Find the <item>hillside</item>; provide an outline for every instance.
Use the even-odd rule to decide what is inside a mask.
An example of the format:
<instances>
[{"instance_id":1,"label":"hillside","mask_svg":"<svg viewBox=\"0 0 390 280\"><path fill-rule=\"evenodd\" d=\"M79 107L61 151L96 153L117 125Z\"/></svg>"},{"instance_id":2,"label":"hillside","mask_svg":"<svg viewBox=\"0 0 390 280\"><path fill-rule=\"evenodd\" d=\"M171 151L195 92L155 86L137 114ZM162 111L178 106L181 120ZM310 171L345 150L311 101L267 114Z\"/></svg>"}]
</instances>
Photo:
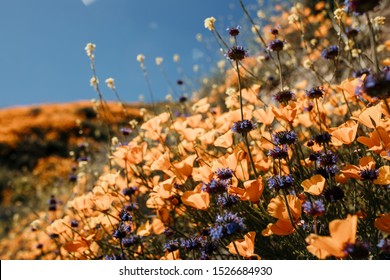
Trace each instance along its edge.
<instances>
[{"instance_id":1,"label":"hillside","mask_svg":"<svg viewBox=\"0 0 390 280\"><path fill-rule=\"evenodd\" d=\"M23 215L31 214L31 209L39 210L48 206L46 203L52 195L60 195L66 191L64 187L69 186L68 181L72 179L72 169L82 157L94 156L90 160L94 162L97 169L101 168L102 163L107 162L107 154L109 135L129 126L128 121L132 119L138 119L140 115L139 105L135 104L125 108L125 113L122 105L114 102L108 103L104 112L97 104L88 101L78 101L78 102L58 104L48 104L0 109L0 220L1 226L0 237L5 236L13 227L13 223L23 221ZM108 132L106 123L110 124Z\"/></svg>"}]
</instances>

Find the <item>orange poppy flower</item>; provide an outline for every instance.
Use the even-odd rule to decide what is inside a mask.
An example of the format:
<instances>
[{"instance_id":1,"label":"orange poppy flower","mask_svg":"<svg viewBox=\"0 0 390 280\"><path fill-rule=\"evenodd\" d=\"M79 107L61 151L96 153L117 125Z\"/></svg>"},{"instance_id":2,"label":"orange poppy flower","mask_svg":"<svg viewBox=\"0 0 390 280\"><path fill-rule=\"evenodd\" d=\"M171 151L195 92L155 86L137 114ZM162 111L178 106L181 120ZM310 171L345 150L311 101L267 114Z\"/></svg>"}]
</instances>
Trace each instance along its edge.
<instances>
[{"instance_id":1,"label":"orange poppy flower","mask_svg":"<svg viewBox=\"0 0 390 280\"><path fill-rule=\"evenodd\" d=\"M201 210L205 210L209 207L210 199L210 194L201 190L202 184L203 183L201 183L197 185L193 191L187 191L182 194L181 199L183 203L184 204L191 207Z\"/></svg>"},{"instance_id":2,"label":"orange poppy flower","mask_svg":"<svg viewBox=\"0 0 390 280\"><path fill-rule=\"evenodd\" d=\"M237 195L241 200L245 201L249 201L253 203L258 203L262 194L264 189L263 180L261 176L260 175L257 179L244 182L244 189L237 187L230 186L229 189L229 194Z\"/></svg>"},{"instance_id":3,"label":"orange poppy flower","mask_svg":"<svg viewBox=\"0 0 390 280\"><path fill-rule=\"evenodd\" d=\"M213 128L212 130L208 131L202 135L200 137L199 135L199 140L203 143L209 145L213 144L215 141L217 132L216 134L216 132Z\"/></svg>"},{"instance_id":4,"label":"orange poppy flower","mask_svg":"<svg viewBox=\"0 0 390 280\"><path fill-rule=\"evenodd\" d=\"M190 142L196 141L195 140L203 135L205 131L203 128L185 128L182 130L178 132L182 135L184 139Z\"/></svg>"},{"instance_id":5,"label":"orange poppy flower","mask_svg":"<svg viewBox=\"0 0 390 280\"><path fill-rule=\"evenodd\" d=\"M84 216L90 216L94 212L92 209L94 204L93 203L91 199L92 193L88 193L87 195L82 195L72 200L69 204L69 206L81 213L83 213Z\"/></svg>"},{"instance_id":6,"label":"orange poppy flower","mask_svg":"<svg viewBox=\"0 0 390 280\"><path fill-rule=\"evenodd\" d=\"M370 135L369 137L363 136L357 138L357 141L365 145L369 148L369 150L379 154L383 151L385 151L390 148L390 134L382 127L377 127Z\"/></svg>"},{"instance_id":7,"label":"orange poppy flower","mask_svg":"<svg viewBox=\"0 0 390 280\"><path fill-rule=\"evenodd\" d=\"M164 171L169 169L171 165L169 152L168 151L163 154L161 154L159 158L152 163L151 168L153 170L160 170Z\"/></svg>"},{"instance_id":8,"label":"orange poppy flower","mask_svg":"<svg viewBox=\"0 0 390 280\"><path fill-rule=\"evenodd\" d=\"M93 208L99 211L105 211L109 210L114 199L111 195L106 193L99 187L94 187L94 188L92 191L93 195L91 197L91 202L92 200L94 206Z\"/></svg>"},{"instance_id":9,"label":"orange poppy flower","mask_svg":"<svg viewBox=\"0 0 390 280\"><path fill-rule=\"evenodd\" d=\"M55 234L59 235L64 234L68 234L68 236L71 236L70 222L70 218L69 216L65 216L64 218L56 220L47 227L47 232L51 234Z\"/></svg>"},{"instance_id":10,"label":"orange poppy flower","mask_svg":"<svg viewBox=\"0 0 390 280\"><path fill-rule=\"evenodd\" d=\"M195 181L199 181L210 182L213 177L213 173L211 169L208 165L204 165L202 166L197 168L193 168L192 176Z\"/></svg>"},{"instance_id":11,"label":"orange poppy flower","mask_svg":"<svg viewBox=\"0 0 390 280\"><path fill-rule=\"evenodd\" d=\"M360 180L362 179L360 174L361 170L368 169L372 170L375 169L375 162L373 158L369 156L368 156L361 158L359 161L359 166L353 165L348 165L344 167L341 171L347 178L352 178Z\"/></svg>"},{"instance_id":12,"label":"orange poppy flower","mask_svg":"<svg viewBox=\"0 0 390 280\"><path fill-rule=\"evenodd\" d=\"M358 125L358 124L351 120L348 121L332 131L330 134L333 136L332 143L335 145L341 146L337 144L337 141L333 141L335 139L334 138L343 144L347 144L348 145L352 143L355 139L357 133Z\"/></svg>"},{"instance_id":13,"label":"orange poppy flower","mask_svg":"<svg viewBox=\"0 0 390 280\"><path fill-rule=\"evenodd\" d=\"M154 234L158 235L163 233L165 229L165 227L163 223L160 219L155 217L154 219L153 217L152 224L152 230Z\"/></svg>"},{"instance_id":14,"label":"orange poppy flower","mask_svg":"<svg viewBox=\"0 0 390 280\"><path fill-rule=\"evenodd\" d=\"M375 227L379 229L379 230L388 234L390 234L390 213L386 213L388 214L381 214L380 217L376 218L375 223L374 222Z\"/></svg>"},{"instance_id":15,"label":"orange poppy flower","mask_svg":"<svg viewBox=\"0 0 390 280\"><path fill-rule=\"evenodd\" d=\"M163 113L149 120L142 124L140 128L144 130L146 130L145 136L153 140L157 140L161 138L164 138L162 134L161 135L162 128L161 124L167 122L170 116L169 113Z\"/></svg>"},{"instance_id":16,"label":"orange poppy flower","mask_svg":"<svg viewBox=\"0 0 390 280\"><path fill-rule=\"evenodd\" d=\"M118 146L112 156L114 160L120 167L124 168L128 168L128 165L133 164L139 164L143 159L144 154L146 154L147 145L144 141L141 145L130 143L127 145Z\"/></svg>"},{"instance_id":17,"label":"orange poppy flower","mask_svg":"<svg viewBox=\"0 0 390 280\"><path fill-rule=\"evenodd\" d=\"M262 231L262 235L265 236L270 236L274 234L277 235L283 236L292 234L294 231L294 229L290 221L280 220L278 220L274 223L272 223L268 224L266 228Z\"/></svg>"},{"instance_id":18,"label":"orange poppy flower","mask_svg":"<svg viewBox=\"0 0 390 280\"><path fill-rule=\"evenodd\" d=\"M315 195L320 195L322 192L324 188L325 184L325 178L319 174L313 176L309 179L304 180L301 184L301 185L304 189L304 191L310 194Z\"/></svg>"},{"instance_id":19,"label":"orange poppy flower","mask_svg":"<svg viewBox=\"0 0 390 280\"><path fill-rule=\"evenodd\" d=\"M159 209L165 206L165 203L163 199L156 193L153 193L153 192L149 194L149 197L147 201L146 202L146 206L149 208Z\"/></svg>"},{"instance_id":20,"label":"orange poppy flower","mask_svg":"<svg viewBox=\"0 0 390 280\"><path fill-rule=\"evenodd\" d=\"M192 128L198 128L200 126L202 118L202 115L200 114L195 114L197 115L190 116L186 118L186 124Z\"/></svg>"},{"instance_id":21,"label":"orange poppy flower","mask_svg":"<svg viewBox=\"0 0 390 280\"><path fill-rule=\"evenodd\" d=\"M137 235L145 237L145 236L149 236L151 234L152 230L152 223L151 225L149 221L147 221L147 222L138 227L137 231Z\"/></svg>"},{"instance_id":22,"label":"orange poppy flower","mask_svg":"<svg viewBox=\"0 0 390 280\"><path fill-rule=\"evenodd\" d=\"M195 153L194 155L190 155L180 162L176 163L173 164L174 167L173 172L179 178L183 180L186 180L192 173L194 160L198 157L197 156Z\"/></svg>"},{"instance_id":23,"label":"orange poppy flower","mask_svg":"<svg viewBox=\"0 0 390 280\"><path fill-rule=\"evenodd\" d=\"M205 113L209 110L210 106L210 104L207 97L201 99L192 106L192 110L196 113Z\"/></svg>"},{"instance_id":24,"label":"orange poppy flower","mask_svg":"<svg viewBox=\"0 0 390 280\"><path fill-rule=\"evenodd\" d=\"M320 236L315 234L311 234L305 239L308 244L307 248L309 252L321 259L324 259L329 256L334 256L340 258L346 257L346 252L344 251L346 244L355 244L356 239L357 223L358 217L355 215L348 215L346 219L340 220L333 220L329 225L330 236Z\"/></svg>"},{"instance_id":25,"label":"orange poppy flower","mask_svg":"<svg viewBox=\"0 0 390 280\"><path fill-rule=\"evenodd\" d=\"M386 147L386 150L385 150L381 152L380 153L379 155L383 158L387 160L390 160L390 147Z\"/></svg>"},{"instance_id":26,"label":"orange poppy flower","mask_svg":"<svg viewBox=\"0 0 390 280\"><path fill-rule=\"evenodd\" d=\"M345 95L346 95L347 99L351 100L356 98L356 88L362 83L362 79L360 78L352 78L342 81L341 84L336 88L340 91L344 91Z\"/></svg>"},{"instance_id":27,"label":"orange poppy flower","mask_svg":"<svg viewBox=\"0 0 390 280\"><path fill-rule=\"evenodd\" d=\"M242 90L242 98L248 101L248 103L249 103L253 104L257 102L257 93L259 92L260 88L260 86L255 84L250 89L244 88Z\"/></svg>"},{"instance_id":28,"label":"orange poppy flower","mask_svg":"<svg viewBox=\"0 0 390 280\"><path fill-rule=\"evenodd\" d=\"M289 105L286 106L280 109L276 108L277 107L272 107L272 111L277 119L286 121L287 122L292 123L294 120L300 107L301 106L296 103L298 102L290 102Z\"/></svg>"},{"instance_id":29,"label":"orange poppy flower","mask_svg":"<svg viewBox=\"0 0 390 280\"><path fill-rule=\"evenodd\" d=\"M163 199L166 199L172 196L172 195L175 190L173 187L177 180L178 179L174 176L171 178L169 178L160 183L156 186L154 187L153 191L159 196Z\"/></svg>"},{"instance_id":30,"label":"orange poppy flower","mask_svg":"<svg viewBox=\"0 0 390 280\"><path fill-rule=\"evenodd\" d=\"M278 196L272 199L268 205L267 209L270 215L278 219L276 223L270 223L262 232L263 236L268 236L273 234L280 235L288 235L294 232L294 228L290 220L284 199L282 196ZM302 204L301 200L297 197L293 195L287 195L287 201L289 206L290 212L295 223L297 222L301 215L302 209Z\"/></svg>"},{"instance_id":31,"label":"orange poppy flower","mask_svg":"<svg viewBox=\"0 0 390 280\"><path fill-rule=\"evenodd\" d=\"M266 109L268 110L261 109L255 110L253 113L253 115L259 122L264 124L265 125L271 125L274 119L274 113L273 113L271 108Z\"/></svg>"},{"instance_id":32,"label":"orange poppy flower","mask_svg":"<svg viewBox=\"0 0 390 280\"><path fill-rule=\"evenodd\" d=\"M380 104L378 104L378 105L366 108L358 117L351 117L351 119L354 119L358 121L362 124L369 128L374 128L380 125L381 120L382 116L383 110Z\"/></svg>"},{"instance_id":33,"label":"orange poppy flower","mask_svg":"<svg viewBox=\"0 0 390 280\"><path fill-rule=\"evenodd\" d=\"M275 218L287 221L290 221L284 198L280 195L272 199L268 205L267 210L271 216ZM290 211L292 215L294 220L297 220L301 215L302 207L301 202L298 197L297 197L293 195L287 195L287 201L290 208Z\"/></svg>"},{"instance_id":34,"label":"orange poppy flower","mask_svg":"<svg viewBox=\"0 0 390 280\"><path fill-rule=\"evenodd\" d=\"M83 253L89 249L89 243L86 239L82 238L79 237L79 238L70 241L64 244L63 248L69 252L74 252Z\"/></svg>"},{"instance_id":35,"label":"orange poppy flower","mask_svg":"<svg viewBox=\"0 0 390 280\"><path fill-rule=\"evenodd\" d=\"M238 179L245 181L249 178L248 165L248 159L245 157L247 156L246 152L241 149L241 147L238 147L233 153L219 158L218 159L213 161L212 164L212 171L215 172L219 169L226 168L233 170Z\"/></svg>"},{"instance_id":36,"label":"orange poppy flower","mask_svg":"<svg viewBox=\"0 0 390 280\"><path fill-rule=\"evenodd\" d=\"M256 232L252 231L245 234L244 239L240 239L230 243L230 244L226 246L231 254L236 254L238 253L242 257L251 259L255 258L259 260L262 258L256 254L254 254L254 242L256 234Z\"/></svg>"},{"instance_id":37,"label":"orange poppy flower","mask_svg":"<svg viewBox=\"0 0 390 280\"><path fill-rule=\"evenodd\" d=\"M373 181L374 184L381 185L389 185L390 183L390 166L383 166L378 169L378 178Z\"/></svg>"},{"instance_id":38,"label":"orange poppy flower","mask_svg":"<svg viewBox=\"0 0 390 280\"><path fill-rule=\"evenodd\" d=\"M227 132L217 138L214 143L214 146L219 147L228 148L232 146L233 144L233 133L231 129L230 128Z\"/></svg>"},{"instance_id":39,"label":"orange poppy flower","mask_svg":"<svg viewBox=\"0 0 390 280\"><path fill-rule=\"evenodd\" d=\"M180 260L179 250L175 250L177 251L169 252L167 250L163 257L160 258L160 260Z\"/></svg>"}]
</instances>

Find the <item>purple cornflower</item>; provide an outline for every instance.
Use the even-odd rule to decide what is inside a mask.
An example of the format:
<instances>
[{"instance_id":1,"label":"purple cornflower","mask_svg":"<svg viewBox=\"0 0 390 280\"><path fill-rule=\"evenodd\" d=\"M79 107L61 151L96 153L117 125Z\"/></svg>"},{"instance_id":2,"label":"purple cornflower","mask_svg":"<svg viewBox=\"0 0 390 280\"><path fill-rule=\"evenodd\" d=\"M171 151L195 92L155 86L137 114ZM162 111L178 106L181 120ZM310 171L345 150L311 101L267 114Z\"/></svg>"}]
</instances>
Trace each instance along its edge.
<instances>
[{"instance_id":1,"label":"purple cornflower","mask_svg":"<svg viewBox=\"0 0 390 280\"><path fill-rule=\"evenodd\" d=\"M218 168L216 172L216 175L219 180L228 180L232 178L233 176L233 170L232 170L229 168Z\"/></svg>"},{"instance_id":2,"label":"purple cornflower","mask_svg":"<svg viewBox=\"0 0 390 280\"><path fill-rule=\"evenodd\" d=\"M124 260L123 256L122 255L118 255L112 254L111 255L107 255L103 258L106 260Z\"/></svg>"},{"instance_id":3,"label":"purple cornflower","mask_svg":"<svg viewBox=\"0 0 390 280\"><path fill-rule=\"evenodd\" d=\"M164 244L163 248L169 252L172 252L177 250L178 248L179 250L179 241L177 240L170 240L169 242Z\"/></svg>"},{"instance_id":4,"label":"purple cornflower","mask_svg":"<svg viewBox=\"0 0 390 280\"><path fill-rule=\"evenodd\" d=\"M250 120L241 120L243 121L238 121L234 123L232 127L232 131L235 133L244 134L246 134L256 128L256 124L254 123Z\"/></svg>"},{"instance_id":5,"label":"purple cornflower","mask_svg":"<svg viewBox=\"0 0 390 280\"><path fill-rule=\"evenodd\" d=\"M136 235L137 234L133 234L128 237L122 239L122 242L123 246L127 248L133 245L138 243L140 240L140 236Z\"/></svg>"},{"instance_id":6,"label":"purple cornflower","mask_svg":"<svg viewBox=\"0 0 390 280\"><path fill-rule=\"evenodd\" d=\"M181 103L184 103L188 100L186 96L182 96L179 98L179 102Z\"/></svg>"},{"instance_id":7,"label":"purple cornflower","mask_svg":"<svg viewBox=\"0 0 390 280\"><path fill-rule=\"evenodd\" d=\"M268 182L268 186L270 189L274 189L277 191L279 191L281 189L285 189L289 188L293 186L295 180L291 174L287 175L276 175L269 178L267 182Z\"/></svg>"},{"instance_id":8,"label":"purple cornflower","mask_svg":"<svg viewBox=\"0 0 390 280\"><path fill-rule=\"evenodd\" d=\"M75 228L79 227L77 226L79 225L77 220L71 220L71 224L70 222L71 227Z\"/></svg>"},{"instance_id":9,"label":"purple cornflower","mask_svg":"<svg viewBox=\"0 0 390 280\"><path fill-rule=\"evenodd\" d=\"M346 32L346 36L351 39L352 38L354 38L359 34L360 30L355 28L347 28L345 32Z\"/></svg>"},{"instance_id":10,"label":"purple cornflower","mask_svg":"<svg viewBox=\"0 0 390 280\"><path fill-rule=\"evenodd\" d=\"M371 97L376 97L380 99L387 99L390 95L390 68L384 68L383 71L379 72L375 74L373 73L366 76L363 83L361 90Z\"/></svg>"},{"instance_id":11,"label":"purple cornflower","mask_svg":"<svg viewBox=\"0 0 390 280\"><path fill-rule=\"evenodd\" d=\"M323 97L323 96L325 92L323 88L324 87L319 86L318 87L314 87L309 90L306 90L306 96L310 99L317 99Z\"/></svg>"},{"instance_id":12,"label":"purple cornflower","mask_svg":"<svg viewBox=\"0 0 390 280\"><path fill-rule=\"evenodd\" d=\"M215 251L216 251L218 247L216 243L214 242L206 242L202 248L201 249L201 260L206 260L210 259L210 258L214 252Z\"/></svg>"},{"instance_id":13,"label":"purple cornflower","mask_svg":"<svg viewBox=\"0 0 390 280\"><path fill-rule=\"evenodd\" d=\"M120 222L116 230L114 231L113 236L115 238L122 239L126 237L126 235L130 233L131 231L131 230L130 226L126 225Z\"/></svg>"},{"instance_id":14,"label":"purple cornflower","mask_svg":"<svg viewBox=\"0 0 390 280\"><path fill-rule=\"evenodd\" d=\"M213 194L220 193L224 193L227 191L229 183L228 180L220 180L212 179L212 180L210 183L206 184L204 182L202 189L204 191Z\"/></svg>"},{"instance_id":15,"label":"purple cornflower","mask_svg":"<svg viewBox=\"0 0 390 280\"><path fill-rule=\"evenodd\" d=\"M238 61L242 60L249 55L247 51L243 46L237 45L238 46L233 46L226 52L225 57L229 59L234 61Z\"/></svg>"},{"instance_id":16,"label":"purple cornflower","mask_svg":"<svg viewBox=\"0 0 390 280\"><path fill-rule=\"evenodd\" d=\"M124 208L127 211L131 211L139 209L139 207L137 203L135 202L129 202L131 203L126 204Z\"/></svg>"},{"instance_id":17,"label":"purple cornflower","mask_svg":"<svg viewBox=\"0 0 390 280\"><path fill-rule=\"evenodd\" d=\"M165 228L163 233L165 233L163 234L167 237L173 236L175 232L170 228Z\"/></svg>"},{"instance_id":18,"label":"purple cornflower","mask_svg":"<svg viewBox=\"0 0 390 280\"><path fill-rule=\"evenodd\" d=\"M217 204L224 208L228 208L236 204L240 200L234 195L226 195L228 196L222 195L218 195L217 200Z\"/></svg>"},{"instance_id":19,"label":"purple cornflower","mask_svg":"<svg viewBox=\"0 0 390 280\"><path fill-rule=\"evenodd\" d=\"M69 175L68 178L69 182L75 183L76 181L77 183L77 175L73 173Z\"/></svg>"},{"instance_id":20,"label":"purple cornflower","mask_svg":"<svg viewBox=\"0 0 390 280\"><path fill-rule=\"evenodd\" d=\"M226 29L228 32L230 36L235 37L239 35L240 31L239 31L241 28L242 27L238 25L235 27L231 27Z\"/></svg>"},{"instance_id":21,"label":"purple cornflower","mask_svg":"<svg viewBox=\"0 0 390 280\"><path fill-rule=\"evenodd\" d=\"M309 112L311 112L313 110L314 106L315 105L311 102L308 102L308 106L304 108L304 111Z\"/></svg>"},{"instance_id":22,"label":"purple cornflower","mask_svg":"<svg viewBox=\"0 0 390 280\"><path fill-rule=\"evenodd\" d=\"M325 197L327 201L331 202L335 202L344 198L344 191L340 188L336 186L333 187L325 189L324 194Z\"/></svg>"},{"instance_id":23,"label":"purple cornflower","mask_svg":"<svg viewBox=\"0 0 390 280\"><path fill-rule=\"evenodd\" d=\"M180 246L185 249L188 250L195 250L201 248L205 244L205 240L202 237L198 236L194 236L187 239L182 239L181 242Z\"/></svg>"},{"instance_id":24,"label":"purple cornflower","mask_svg":"<svg viewBox=\"0 0 390 280\"><path fill-rule=\"evenodd\" d=\"M312 140L318 144L320 145L323 144L329 144L329 143L331 140L332 135L327 132L325 132L320 134L319 134L312 137Z\"/></svg>"},{"instance_id":25,"label":"purple cornflower","mask_svg":"<svg viewBox=\"0 0 390 280\"><path fill-rule=\"evenodd\" d=\"M276 28L272 28L271 30L271 34L275 36L277 36L279 34L279 30Z\"/></svg>"},{"instance_id":26,"label":"purple cornflower","mask_svg":"<svg viewBox=\"0 0 390 280\"><path fill-rule=\"evenodd\" d=\"M314 216L318 216L322 215L325 211L325 207L322 201L320 200L316 200L312 203L311 201L306 201L302 206L305 212L309 215Z\"/></svg>"},{"instance_id":27,"label":"purple cornflower","mask_svg":"<svg viewBox=\"0 0 390 280\"><path fill-rule=\"evenodd\" d=\"M128 187L122 190L122 194L126 196L130 196L134 194L138 189L139 188L135 186L133 187Z\"/></svg>"},{"instance_id":28,"label":"purple cornflower","mask_svg":"<svg viewBox=\"0 0 390 280\"><path fill-rule=\"evenodd\" d=\"M333 177L334 177L339 170L337 163L338 158L337 154L329 150L330 151L315 154L315 158L316 161L318 166L315 171L314 174L319 174L326 178ZM314 158L314 154L310 156Z\"/></svg>"},{"instance_id":29,"label":"purple cornflower","mask_svg":"<svg viewBox=\"0 0 390 280\"><path fill-rule=\"evenodd\" d=\"M377 179L379 175L379 170L377 169L364 168L359 171L359 174L362 180L373 181Z\"/></svg>"},{"instance_id":30,"label":"purple cornflower","mask_svg":"<svg viewBox=\"0 0 390 280\"><path fill-rule=\"evenodd\" d=\"M289 101L293 100L295 98L295 94L292 91L288 90L284 90L280 91L273 96L273 99L277 101L279 103L285 105L287 105Z\"/></svg>"},{"instance_id":31,"label":"purple cornflower","mask_svg":"<svg viewBox=\"0 0 390 280\"><path fill-rule=\"evenodd\" d=\"M324 178L329 179L330 177L334 177L339 170L338 166L336 165L333 165L329 166L319 167L315 169L314 174L319 174L323 176Z\"/></svg>"},{"instance_id":32,"label":"purple cornflower","mask_svg":"<svg viewBox=\"0 0 390 280\"><path fill-rule=\"evenodd\" d=\"M381 257L382 255L384 260L385 259L387 255L387 259L389 259L390 257L390 237L386 237L388 238L381 239L377 245L381 252Z\"/></svg>"},{"instance_id":33,"label":"purple cornflower","mask_svg":"<svg viewBox=\"0 0 390 280\"><path fill-rule=\"evenodd\" d=\"M128 212L126 210L122 209L119 215L120 219L125 222L126 221L132 221L132 215Z\"/></svg>"},{"instance_id":34,"label":"purple cornflower","mask_svg":"<svg viewBox=\"0 0 390 280\"><path fill-rule=\"evenodd\" d=\"M290 131L281 131L273 134L272 136L277 145L288 145L295 144L297 141L297 134L292 130Z\"/></svg>"},{"instance_id":35,"label":"purple cornflower","mask_svg":"<svg viewBox=\"0 0 390 280\"><path fill-rule=\"evenodd\" d=\"M57 209L58 202L54 195L51 195L51 196L48 203L49 205L48 210L51 211L56 211Z\"/></svg>"},{"instance_id":36,"label":"purple cornflower","mask_svg":"<svg viewBox=\"0 0 390 280\"><path fill-rule=\"evenodd\" d=\"M225 236L229 236L235 233L241 232L245 231L246 227L243 221L243 218L237 216L237 213L227 212L223 215L224 216L220 215L217 216L215 225L210 229L210 235L212 239L212 240L216 240L220 239Z\"/></svg>"},{"instance_id":37,"label":"purple cornflower","mask_svg":"<svg viewBox=\"0 0 390 280\"><path fill-rule=\"evenodd\" d=\"M354 13L360 15L373 9L380 4L381 0L345 0L344 3L347 11L353 12Z\"/></svg>"},{"instance_id":38,"label":"purple cornflower","mask_svg":"<svg viewBox=\"0 0 390 280\"><path fill-rule=\"evenodd\" d=\"M277 146L273 149L268 152L269 157L270 156L274 159L283 159L288 158L288 147L287 145L283 145L282 147Z\"/></svg>"},{"instance_id":39,"label":"purple cornflower","mask_svg":"<svg viewBox=\"0 0 390 280\"><path fill-rule=\"evenodd\" d=\"M353 71L353 77L356 78L361 77L363 75L369 75L371 72L371 70L366 68L361 68L363 69L360 69Z\"/></svg>"},{"instance_id":40,"label":"purple cornflower","mask_svg":"<svg viewBox=\"0 0 390 280\"><path fill-rule=\"evenodd\" d=\"M335 59L339 54L339 48L337 46L333 45L328 48L326 48L322 51L321 55L324 59L331 60Z\"/></svg>"},{"instance_id":41,"label":"purple cornflower","mask_svg":"<svg viewBox=\"0 0 390 280\"><path fill-rule=\"evenodd\" d=\"M131 134L132 130L128 128L121 128L120 131L122 134L122 135L127 136Z\"/></svg>"},{"instance_id":42,"label":"purple cornflower","mask_svg":"<svg viewBox=\"0 0 390 280\"><path fill-rule=\"evenodd\" d=\"M268 48L269 50L279 52L277 51L282 51L284 47L284 42L278 39L276 39L272 41L268 44Z\"/></svg>"},{"instance_id":43,"label":"purple cornflower","mask_svg":"<svg viewBox=\"0 0 390 280\"><path fill-rule=\"evenodd\" d=\"M221 225L217 225L215 226L210 228L210 232L209 233L213 241L214 240L218 240L222 238L223 237L223 233L224 227Z\"/></svg>"},{"instance_id":44,"label":"purple cornflower","mask_svg":"<svg viewBox=\"0 0 390 280\"><path fill-rule=\"evenodd\" d=\"M367 259L369 255L369 247L367 243L359 241L358 241L354 244L352 244L348 243L344 248L344 252L350 256L354 259Z\"/></svg>"},{"instance_id":45,"label":"purple cornflower","mask_svg":"<svg viewBox=\"0 0 390 280\"><path fill-rule=\"evenodd\" d=\"M317 162L318 165L323 167L327 167L336 165L338 158L337 154L330 150L326 152L324 152L318 155Z\"/></svg>"}]
</instances>

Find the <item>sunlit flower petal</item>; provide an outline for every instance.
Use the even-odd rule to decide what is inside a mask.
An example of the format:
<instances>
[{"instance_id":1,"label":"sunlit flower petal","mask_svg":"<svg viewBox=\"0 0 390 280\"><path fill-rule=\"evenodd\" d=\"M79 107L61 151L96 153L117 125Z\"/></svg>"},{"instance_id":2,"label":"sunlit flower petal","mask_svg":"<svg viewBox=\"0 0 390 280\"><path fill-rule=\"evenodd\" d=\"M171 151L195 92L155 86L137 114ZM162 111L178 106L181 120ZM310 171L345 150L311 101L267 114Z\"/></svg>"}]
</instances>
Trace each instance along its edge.
<instances>
[{"instance_id":1,"label":"sunlit flower petal","mask_svg":"<svg viewBox=\"0 0 390 280\"><path fill-rule=\"evenodd\" d=\"M325 178L319 174L313 176L309 179L304 180L301 185L304 189L304 191L313 195L320 195L322 192L324 188L325 184Z\"/></svg>"}]
</instances>

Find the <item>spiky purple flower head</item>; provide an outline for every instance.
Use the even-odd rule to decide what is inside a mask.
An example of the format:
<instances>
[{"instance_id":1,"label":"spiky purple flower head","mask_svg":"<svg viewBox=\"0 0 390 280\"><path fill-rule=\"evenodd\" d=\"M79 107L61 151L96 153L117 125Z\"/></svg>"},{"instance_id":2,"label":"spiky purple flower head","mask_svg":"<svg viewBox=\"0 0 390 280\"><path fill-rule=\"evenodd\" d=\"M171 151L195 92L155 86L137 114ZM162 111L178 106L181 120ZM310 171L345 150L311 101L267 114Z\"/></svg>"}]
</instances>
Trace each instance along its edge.
<instances>
[{"instance_id":1,"label":"spiky purple flower head","mask_svg":"<svg viewBox=\"0 0 390 280\"><path fill-rule=\"evenodd\" d=\"M245 120L235 122L232 127L232 131L235 133L238 133L243 135L253 130L257 127L255 123L250 120L247 120L243 119Z\"/></svg>"},{"instance_id":2,"label":"spiky purple flower head","mask_svg":"<svg viewBox=\"0 0 390 280\"><path fill-rule=\"evenodd\" d=\"M364 13L372 10L377 6L380 4L381 0L345 0L344 3L347 11L352 12L356 14L360 15Z\"/></svg>"},{"instance_id":3,"label":"spiky purple flower head","mask_svg":"<svg viewBox=\"0 0 390 280\"><path fill-rule=\"evenodd\" d=\"M331 60L335 59L339 54L339 50L338 46L333 45L328 48L326 48L322 51L321 55L324 59Z\"/></svg>"},{"instance_id":4,"label":"spiky purple flower head","mask_svg":"<svg viewBox=\"0 0 390 280\"><path fill-rule=\"evenodd\" d=\"M230 27L226 29L228 32L230 36L234 37L238 36L240 32L241 26L237 25L236 27Z\"/></svg>"},{"instance_id":5,"label":"spiky purple flower head","mask_svg":"<svg viewBox=\"0 0 390 280\"><path fill-rule=\"evenodd\" d=\"M225 53L225 57L233 61L238 61L242 60L249 55L247 51L243 46L237 45L230 47L229 50Z\"/></svg>"},{"instance_id":6,"label":"spiky purple flower head","mask_svg":"<svg viewBox=\"0 0 390 280\"><path fill-rule=\"evenodd\" d=\"M283 41L279 39L276 39L272 41L268 44L268 48L269 50L278 52L283 50L284 46L284 42Z\"/></svg>"}]
</instances>

